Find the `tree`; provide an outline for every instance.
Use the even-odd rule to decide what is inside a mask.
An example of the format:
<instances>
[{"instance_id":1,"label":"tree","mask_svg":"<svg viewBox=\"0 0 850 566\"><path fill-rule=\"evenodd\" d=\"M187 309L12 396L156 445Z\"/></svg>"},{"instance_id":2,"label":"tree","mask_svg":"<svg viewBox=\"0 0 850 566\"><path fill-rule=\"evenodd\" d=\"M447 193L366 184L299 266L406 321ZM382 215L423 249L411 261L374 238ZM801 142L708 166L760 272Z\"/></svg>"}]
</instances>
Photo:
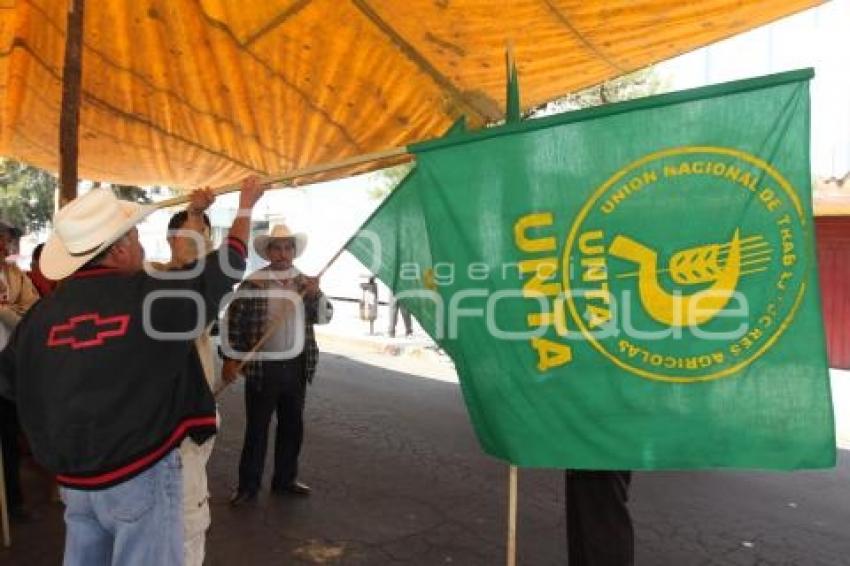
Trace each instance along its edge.
<instances>
[{"instance_id":1,"label":"tree","mask_svg":"<svg viewBox=\"0 0 850 566\"><path fill-rule=\"evenodd\" d=\"M111 186L113 191L119 199L132 201L141 204L149 204L153 202L148 190L142 188L137 186L130 185L112 184Z\"/></svg>"},{"instance_id":2,"label":"tree","mask_svg":"<svg viewBox=\"0 0 850 566\"><path fill-rule=\"evenodd\" d=\"M58 182L52 174L13 159L0 157L0 220L8 222L27 232L34 232L46 228L51 221L55 204L54 200ZM152 203L154 195L170 196L174 191L167 187L142 188L137 186L113 184L111 188L120 199L146 204ZM95 182L94 186L101 186L100 182Z\"/></svg>"},{"instance_id":3,"label":"tree","mask_svg":"<svg viewBox=\"0 0 850 566\"><path fill-rule=\"evenodd\" d=\"M575 93L567 95L533 109L528 113L533 117L539 117L584 108L649 96L667 90L666 82L656 71L654 67L651 66L610 80Z\"/></svg>"},{"instance_id":4,"label":"tree","mask_svg":"<svg viewBox=\"0 0 850 566\"><path fill-rule=\"evenodd\" d=\"M133 185L129 185L109 183L102 183L96 180L92 186L95 187L109 186L119 199L134 202L140 204L150 204L154 202L154 196L161 196L165 198L174 196L175 192L172 188L165 186L158 186L142 187Z\"/></svg>"},{"instance_id":5,"label":"tree","mask_svg":"<svg viewBox=\"0 0 850 566\"><path fill-rule=\"evenodd\" d=\"M373 199L383 200L387 195L393 191L414 167L414 163L411 159L411 161L386 168L376 172L372 177L374 183L369 191L369 196Z\"/></svg>"},{"instance_id":6,"label":"tree","mask_svg":"<svg viewBox=\"0 0 850 566\"><path fill-rule=\"evenodd\" d=\"M12 159L0 158L0 218L22 228L26 233L42 229L49 223L54 207L54 199L57 183L57 179L47 172Z\"/></svg>"}]
</instances>

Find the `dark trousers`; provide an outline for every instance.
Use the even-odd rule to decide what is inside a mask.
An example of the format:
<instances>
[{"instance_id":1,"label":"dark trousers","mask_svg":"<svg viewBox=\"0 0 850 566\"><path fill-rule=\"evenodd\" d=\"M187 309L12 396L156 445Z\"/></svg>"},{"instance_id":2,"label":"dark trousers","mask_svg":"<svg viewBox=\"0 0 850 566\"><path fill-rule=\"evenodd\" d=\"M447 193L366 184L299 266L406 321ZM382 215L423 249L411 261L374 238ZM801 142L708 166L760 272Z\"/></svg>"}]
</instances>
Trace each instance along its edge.
<instances>
[{"instance_id":1,"label":"dark trousers","mask_svg":"<svg viewBox=\"0 0 850 566\"><path fill-rule=\"evenodd\" d=\"M298 461L303 439L303 415L306 392L306 381L304 376L303 356L283 362L263 362L261 383L246 383L245 394L246 428L239 468L239 491L255 493L260 489L264 467L270 422L273 413L277 413L277 428L275 437L274 466L271 489L286 487L297 479Z\"/></svg>"},{"instance_id":2,"label":"dark trousers","mask_svg":"<svg viewBox=\"0 0 850 566\"><path fill-rule=\"evenodd\" d=\"M397 323L399 311L401 313L406 335L410 335L412 332L412 323L411 314L394 300L390 302L389 322L388 334L391 338L395 336L395 330Z\"/></svg>"},{"instance_id":3,"label":"dark trousers","mask_svg":"<svg viewBox=\"0 0 850 566\"><path fill-rule=\"evenodd\" d=\"M22 502L19 471L20 467L20 459L19 436L20 430L16 408L14 403L0 397L0 443L2 443L3 473L5 477L8 502L9 508L21 506Z\"/></svg>"},{"instance_id":4,"label":"dark trousers","mask_svg":"<svg viewBox=\"0 0 850 566\"><path fill-rule=\"evenodd\" d=\"M630 566L634 564L634 532L627 504L631 473L627 471L566 471L565 476L566 498L566 525L569 566Z\"/></svg>"}]
</instances>

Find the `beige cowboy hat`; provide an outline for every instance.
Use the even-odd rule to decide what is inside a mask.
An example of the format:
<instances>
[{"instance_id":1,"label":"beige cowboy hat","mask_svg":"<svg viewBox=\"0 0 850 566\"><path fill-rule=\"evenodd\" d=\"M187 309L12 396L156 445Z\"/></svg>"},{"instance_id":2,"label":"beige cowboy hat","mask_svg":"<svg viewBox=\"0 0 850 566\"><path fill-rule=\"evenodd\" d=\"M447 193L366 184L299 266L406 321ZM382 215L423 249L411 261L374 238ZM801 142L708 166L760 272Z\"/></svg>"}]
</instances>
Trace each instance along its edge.
<instances>
[{"instance_id":1,"label":"beige cowboy hat","mask_svg":"<svg viewBox=\"0 0 850 566\"><path fill-rule=\"evenodd\" d=\"M267 250L270 243L275 240L286 239L294 239L295 243L295 253L294 257L299 257L303 252L307 244L307 235L304 233L293 233L286 224L277 224L272 226L268 235L262 235L255 238L254 243L254 249L259 256L267 261L269 260Z\"/></svg>"},{"instance_id":2,"label":"beige cowboy hat","mask_svg":"<svg viewBox=\"0 0 850 566\"><path fill-rule=\"evenodd\" d=\"M110 189L98 187L75 199L59 210L54 219L54 230L44 246L41 258L41 270L48 279L59 280L72 274L130 230L156 208L118 199Z\"/></svg>"}]
</instances>

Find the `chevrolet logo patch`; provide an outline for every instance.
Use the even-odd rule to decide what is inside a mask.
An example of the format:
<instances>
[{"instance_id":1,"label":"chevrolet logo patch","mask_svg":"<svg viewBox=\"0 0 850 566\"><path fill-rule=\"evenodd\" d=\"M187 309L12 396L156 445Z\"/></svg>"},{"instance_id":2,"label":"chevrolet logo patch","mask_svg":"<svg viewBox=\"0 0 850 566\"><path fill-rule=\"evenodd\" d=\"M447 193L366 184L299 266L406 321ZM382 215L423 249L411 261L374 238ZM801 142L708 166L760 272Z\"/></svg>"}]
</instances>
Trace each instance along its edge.
<instances>
[{"instance_id":1,"label":"chevrolet logo patch","mask_svg":"<svg viewBox=\"0 0 850 566\"><path fill-rule=\"evenodd\" d=\"M102 346L107 339L124 336L128 328L130 315L120 315L102 318L99 313L88 313L71 317L66 323L55 325L51 328L47 344L50 347L70 346L73 350Z\"/></svg>"}]
</instances>

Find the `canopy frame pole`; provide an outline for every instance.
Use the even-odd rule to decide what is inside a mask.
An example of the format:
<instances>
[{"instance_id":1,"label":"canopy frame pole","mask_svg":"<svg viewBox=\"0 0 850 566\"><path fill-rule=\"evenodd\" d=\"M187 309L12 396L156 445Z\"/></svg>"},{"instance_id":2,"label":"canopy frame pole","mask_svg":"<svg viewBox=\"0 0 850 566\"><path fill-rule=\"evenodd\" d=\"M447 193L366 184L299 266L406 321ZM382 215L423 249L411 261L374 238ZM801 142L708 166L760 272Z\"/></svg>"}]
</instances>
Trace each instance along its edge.
<instances>
[{"instance_id":1,"label":"canopy frame pole","mask_svg":"<svg viewBox=\"0 0 850 566\"><path fill-rule=\"evenodd\" d=\"M3 545L7 548L11 547L10 529L8 511L8 500L6 490L6 484L4 470L2 450L2 440L0 440L0 522L2 529Z\"/></svg>"},{"instance_id":2,"label":"canopy frame pole","mask_svg":"<svg viewBox=\"0 0 850 566\"><path fill-rule=\"evenodd\" d=\"M360 155L333 162L315 165L291 171L282 175L261 178L261 184L271 186L282 184L301 177L337 170L352 166L384 160L409 154L410 152L407 146L400 146L394 148ZM190 197L185 194L158 202L151 205L157 208L165 208L179 205L188 202ZM239 186L230 184L212 189L215 196L239 190Z\"/></svg>"},{"instance_id":3,"label":"canopy frame pole","mask_svg":"<svg viewBox=\"0 0 850 566\"><path fill-rule=\"evenodd\" d=\"M67 28L62 81L62 94L59 135L59 192L57 209L74 199L77 195L78 174L79 128L82 82L82 71L85 0L69 0L68 7Z\"/></svg>"},{"instance_id":4,"label":"canopy frame pole","mask_svg":"<svg viewBox=\"0 0 850 566\"><path fill-rule=\"evenodd\" d=\"M506 554L506 562L507 566L516 566L516 549L517 513L517 507L518 493L517 495L518 471L517 466L511 464L509 468L508 511L508 520Z\"/></svg>"}]
</instances>

